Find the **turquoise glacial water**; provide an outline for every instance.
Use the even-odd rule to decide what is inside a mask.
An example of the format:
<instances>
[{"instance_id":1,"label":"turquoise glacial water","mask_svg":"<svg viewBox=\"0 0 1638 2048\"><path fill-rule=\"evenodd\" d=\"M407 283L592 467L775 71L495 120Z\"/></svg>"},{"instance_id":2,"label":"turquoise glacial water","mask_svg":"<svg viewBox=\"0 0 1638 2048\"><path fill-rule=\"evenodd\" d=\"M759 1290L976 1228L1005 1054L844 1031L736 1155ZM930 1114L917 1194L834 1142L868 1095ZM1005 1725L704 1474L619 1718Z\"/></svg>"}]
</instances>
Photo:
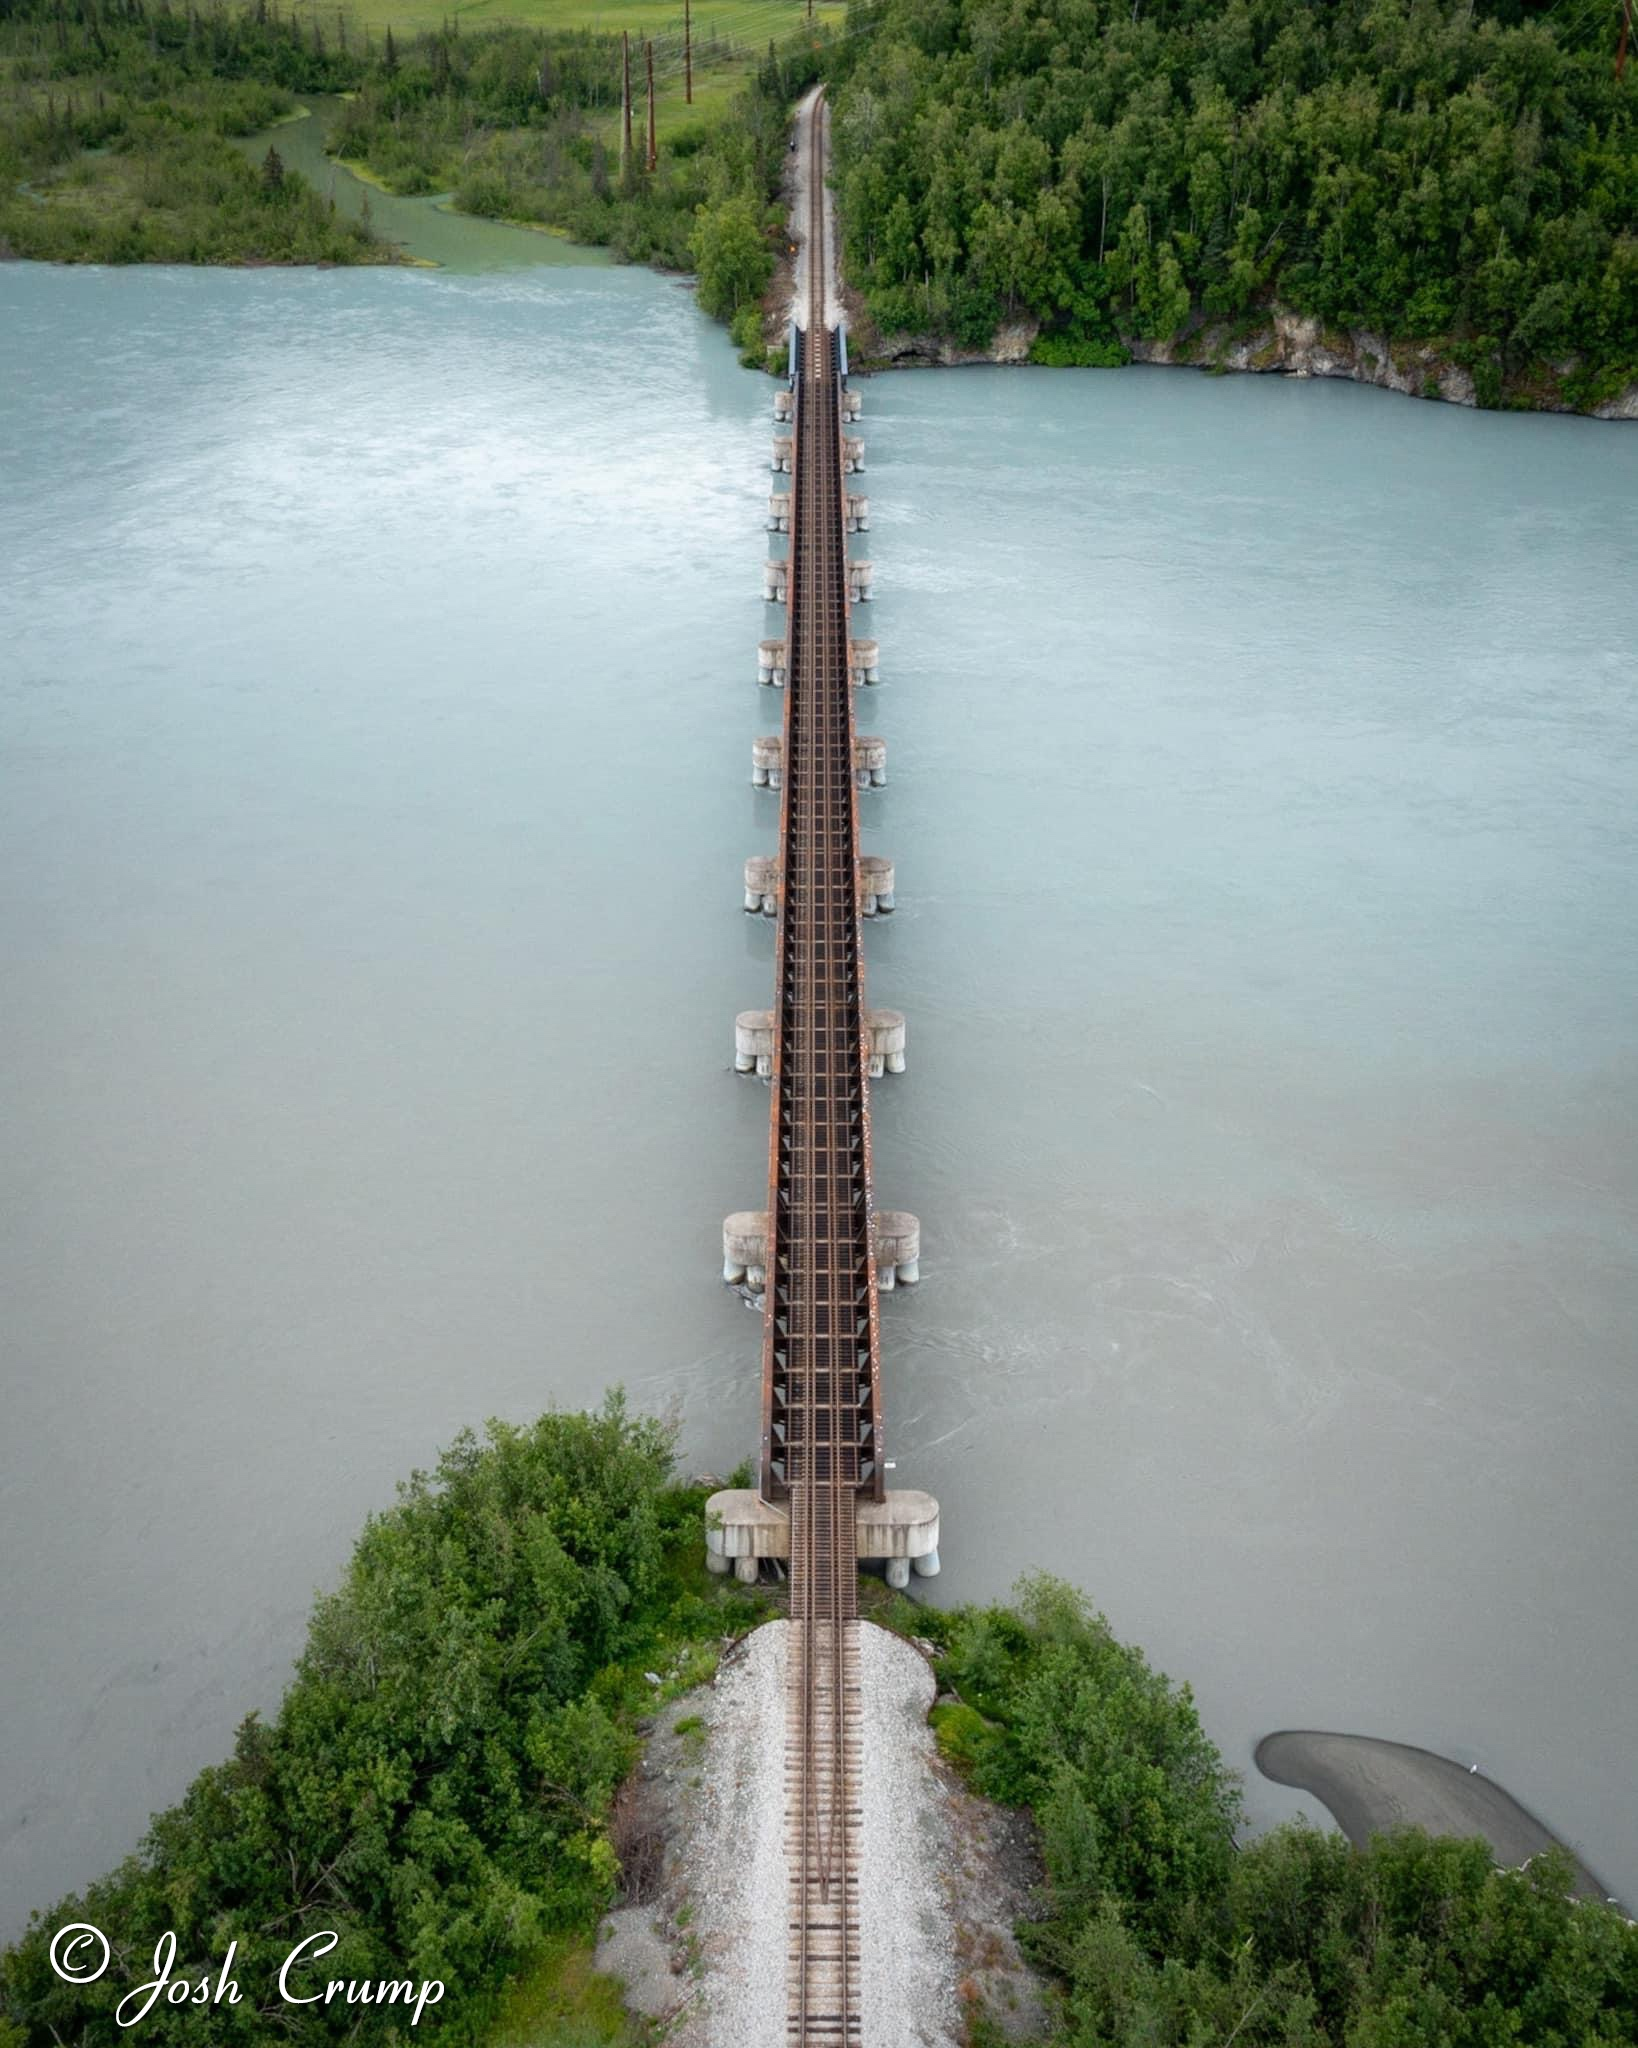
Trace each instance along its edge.
<instances>
[{"instance_id":1,"label":"turquoise glacial water","mask_svg":"<svg viewBox=\"0 0 1638 2048\"><path fill-rule=\"evenodd\" d=\"M737 910L743 856L773 847L773 803L749 787L749 739L778 715L754 685L770 397L676 283L604 266L454 273L126 273L0 268L0 549L0 1131L6 1424L0 1457L7 1741L0 1765L0 1916L7 1925L117 1857L251 1709L275 1704L314 1589L334 1580L362 1517L465 1423L593 1400L613 1381L678 1422L688 1462L724 1470L756 1436L758 1324L717 1282L719 1219L763 1186L766 1095L731 1074L731 1016L768 999L771 934ZM1629 1895L1638 1894L1638 1788L1629 1765L1638 1619L1630 1477L1638 1447L1636 692L1630 628L1638 433L1572 421L1472 415L1329 383L1001 370L880 378L864 390L883 687L862 718L889 739L891 787L868 801L866 847L896 856L901 910L866 939L872 997L908 1013L911 1071L874 1094L878 1198L923 1217L925 1282L883 1305L889 1455L945 1505L943 1599L988 1596L1039 1565L1075 1579L1198 1698L1236 1765L1276 1726L1337 1726L1478 1761ZM1258 1821L1296 1803L1250 1777Z\"/></svg>"}]
</instances>

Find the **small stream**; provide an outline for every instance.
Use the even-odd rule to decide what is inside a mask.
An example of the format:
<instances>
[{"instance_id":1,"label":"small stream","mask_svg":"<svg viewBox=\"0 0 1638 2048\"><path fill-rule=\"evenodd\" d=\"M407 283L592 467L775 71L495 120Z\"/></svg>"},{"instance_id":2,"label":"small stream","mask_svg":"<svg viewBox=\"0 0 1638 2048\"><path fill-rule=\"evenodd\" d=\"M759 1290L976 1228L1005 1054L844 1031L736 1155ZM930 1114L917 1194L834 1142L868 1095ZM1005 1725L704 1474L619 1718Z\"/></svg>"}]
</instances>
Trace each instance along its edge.
<instances>
[{"instance_id":1,"label":"small stream","mask_svg":"<svg viewBox=\"0 0 1638 2048\"><path fill-rule=\"evenodd\" d=\"M606 265L612 260L604 249L579 244L546 230L508 224L456 211L448 194L405 197L383 190L326 153L326 143L340 115L342 102L338 97L314 96L293 116L236 144L256 164L275 146L288 168L297 171L350 218L368 218L378 233L418 263L469 274L540 265L561 266Z\"/></svg>"}]
</instances>

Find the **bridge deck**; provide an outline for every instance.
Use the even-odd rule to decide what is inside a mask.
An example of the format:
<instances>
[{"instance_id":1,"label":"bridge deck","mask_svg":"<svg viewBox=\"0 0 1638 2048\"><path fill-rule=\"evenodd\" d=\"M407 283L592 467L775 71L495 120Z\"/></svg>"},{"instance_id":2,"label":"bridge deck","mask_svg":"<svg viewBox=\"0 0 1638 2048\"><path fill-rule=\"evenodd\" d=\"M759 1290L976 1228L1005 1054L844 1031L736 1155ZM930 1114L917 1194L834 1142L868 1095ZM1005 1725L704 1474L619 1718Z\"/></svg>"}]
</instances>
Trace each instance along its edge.
<instances>
[{"instance_id":1,"label":"bridge deck","mask_svg":"<svg viewBox=\"0 0 1638 2048\"><path fill-rule=\"evenodd\" d=\"M788 1501L791 1521L791 1620L787 1776L790 1889L789 2044L858 2043L856 1539L853 1508L861 1490L880 1497L878 1331L872 1249L867 1064L857 890L857 827L837 335L823 325L826 277L822 215L824 99L813 107L807 273L811 314L802 342L796 388L781 837L782 898L776 937L776 1006L770 1147L770 1242L765 1314L763 1497Z\"/></svg>"}]
</instances>

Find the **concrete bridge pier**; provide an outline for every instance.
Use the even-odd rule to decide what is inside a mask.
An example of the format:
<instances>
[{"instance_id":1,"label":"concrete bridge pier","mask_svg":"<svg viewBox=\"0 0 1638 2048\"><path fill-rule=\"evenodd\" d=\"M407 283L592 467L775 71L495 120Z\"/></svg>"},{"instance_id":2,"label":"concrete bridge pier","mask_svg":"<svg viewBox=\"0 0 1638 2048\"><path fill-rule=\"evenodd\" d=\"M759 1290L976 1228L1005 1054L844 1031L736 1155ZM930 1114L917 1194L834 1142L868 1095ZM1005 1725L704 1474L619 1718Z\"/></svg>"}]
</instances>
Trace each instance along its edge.
<instances>
[{"instance_id":1,"label":"concrete bridge pier","mask_svg":"<svg viewBox=\"0 0 1638 2048\"><path fill-rule=\"evenodd\" d=\"M887 750L885 740L878 736L856 734L853 750L853 762L856 786L860 789L885 786L887 779Z\"/></svg>"},{"instance_id":2,"label":"concrete bridge pier","mask_svg":"<svg viewBox=\"0 0 1638 2048\"><path fill-rule=\"evenodd\" d=\"M919 1219L909 1212L876 1210L873 1215L873 1238L878 1287L879 1291L892 1291L896 1284L914 1285L919 1281L920 1241Z\"/></svg>"},{"instance_id":3,"label":"concrete bridge pier","mask_svg":"<svg viewBox=\"0 0 1638 2048\"><path fill-rule=\"evenodd\" d=\"M765 639L759 642L758 653L758 683L765 687L784 687L786 679L786 647L784 641L776 639Z\"/></svg>"},{"instance_id":4,"label":"concrete bridge pier","mask_svg":"<svg viewBox=\"0 0 1638 2048\"><path fill-rule=\"evenodd\" d=\"M844 436L842 445L843 451L843 474L863 473L865 469L865 444L861 437Z\"/></svg>"},{"instance_id":5,"label":"concrete bridge pier","mask_svg":"<svg viewBox=\"0 0 1638 2048\"><path fill-rule=\"evenodd\" d=\"M784 604L788 602L790 564L787 558L769 558L765 563L763 586L763 601Z\"/></svg>"},{"instance_id":6,"label":"concrete bridge pier","mask_svg":"<svg viewBox=\"0 0 1638 2048\"><path fill-rule=\"evenodd\" d=\"M752 781L755 786L779 790L782 783L783 761L783 743L781 734L758 736L752 743Z\"/></svg>"},{"instance_id":7,"label":"concrete bridge pier","mask_svg":"<svg viewBox=\"0 0 1638 2048\"><path fill-rule=\"evenodd\" d=\"M760 1288L765 1279L770 1228L769 1211L735 1212L725 1218L723 1226L723 1276L725 1283L731 1286L747 1284Z\"/></svg>"},{"instance_id":8,"label":"concrete bridge pier","mask_svg":"<svg viewBox=\"0 0 1638 2048\"><path fill-rule=\"evenodd\" d=\"M869 531L869 497L848 494L846 501L845 530L849 533Z\"/></svg>"},{"instance_id":9,"label":"concrete bridge pier","mask_svg":"<svg viewBox=\"0 0 1638 2048\"><path fill-rule=\"evenodd\" d=\"M873 1079L881 1078L884 1072L903 1073L906 1067L906 1020L901 1012L883 1009L866 1011L864 1021L869 1043L868 1075Z\"/></svg>"},{"instance_id":10,"label":"concrete bridge pier","mask_svg":"<svg viewBox=\"0 0 1638 2048\"><path fill-rule=\"evenodd\" d=\"M849 641L849 660L850 682L854 687L876 686L880 684L879 655L878 643L874 639L860 638Z\"/></svg>"},{"instance_id":11,"label":"concrete bridge pier","mask_svg":"<svg viewBox=\"0 0 1638 2048\"><path fill-rule=\"evenodd\" d=\"M778 856L760 855L747 858L744 867L744 909L747 914L759 914L771 917L777 913L780 876Z\"/></svg>"},{"instance_id":12,"label":"concrete bridge pier","mask_svg":"<svg viewBox=\"0 0 1638 2048\"><path fill-rule=\"evenodd\" d=\"M791 498L789 493L774 493L769 496L766 524L767 530L782 533L790 533Z\"/></svg>"},{"instance_id":13,"label":"concrete bridge pier","mask_svg":"<svg viewBox=\"0 0 1638 2048\"><path fill-rule=\"evenodd\" d=\"M862 413L862 393L851 387L845 387L841 394L841 416L844 422L850 422L859 419Z\"/></svg>"},{"instance_id":14,"label":"concrete bridge pier","mask_svg":"<svg viewBox=\"0 0 1638 2048\"><path fill-rule=\"evenodd\" d=\"M793 436L787 434L773 436L772 446L771 467L774 471L789 474L792 469Z\"/></svg>"},{"instance_id":15,"label":"concrete bridge pier","mask_svg":"<svg viewBox=\"0 0 1638 2048\"><path fill-rule=\"evenodd\" d=\"M775 1035L774 1013L770 1010L740 1012L735 1020L735 1071L741 1073L753 1073L764 1079L771 1077Z\"/></svg>"},{"instance_id":16,"label":"concrete bridge pier","mask_svg":"<svg viewBox=\"0 0 1638 2048\"><path fill-rule=\"evenodd\" d=\"M866 918L891 914L895 908L895 872L892 860L882 856L860 856L858 860L860 914ZM750 886L748 863L747 870L747 896Z\"/></svg>"},{"instance_id":17,"label":"concrete bridge pier","mask_svg":"<svg viewBox=\"0 0 1638 2048\"><path fill-rule=\"evenodd\" d=\"M782 387L774 393L773 415L776 423L787 424L791 422L794 412L794 393L789 387Z\"/></svg>"},{"instance_id":18,"label":"concrete bridge pier","mask_svg":"<svg viewBox=\"0 0 1638 2048\"><path fill-rule=\"evenodd\" d=\"M855 603L869 602L872 598L873 563L867 559L849 559L847 569L850 600Z\"/></svg>"}]
</instances>

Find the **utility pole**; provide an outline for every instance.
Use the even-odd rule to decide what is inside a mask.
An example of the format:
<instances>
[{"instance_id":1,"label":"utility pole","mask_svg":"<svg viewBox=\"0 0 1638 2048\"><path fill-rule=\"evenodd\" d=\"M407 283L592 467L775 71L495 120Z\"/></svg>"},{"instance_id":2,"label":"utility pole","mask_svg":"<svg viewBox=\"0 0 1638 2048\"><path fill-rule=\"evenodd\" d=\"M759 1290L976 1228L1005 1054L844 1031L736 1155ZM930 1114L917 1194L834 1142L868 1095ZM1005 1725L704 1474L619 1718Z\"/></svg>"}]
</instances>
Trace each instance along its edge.
<instances>
[{"instance_id":1,"label":"utility pole","mask_svg":"<svg viewBox=\"0 0 1638 2048\"><path fill-rule=\"evenodd\" d=\"M657 161L652 40L645 43L647 67L648 130L646 167L650 176L656 171Z\"/></svg>"},{"instance_id":2,"label":"utility pole","mask_svg":"<svg viewBox=\"0 0 1638 2048\"><path fill-rule=\"evenodd\" d=\"M622 30L622 96L623 118L622 143L622 172L629 170L632 156L632 115L629 40L629 31Z\"/></svg>"},{"instance_id":3,"label":"utility pole","mask_svg":"<svg viewBox=\"0 0 1638 2048\"><path fill-rule=\"evenodd\" d=\"M691 33L691 0L685 0L685 104L692 105Z\"/></svg>"}]
</instances>

